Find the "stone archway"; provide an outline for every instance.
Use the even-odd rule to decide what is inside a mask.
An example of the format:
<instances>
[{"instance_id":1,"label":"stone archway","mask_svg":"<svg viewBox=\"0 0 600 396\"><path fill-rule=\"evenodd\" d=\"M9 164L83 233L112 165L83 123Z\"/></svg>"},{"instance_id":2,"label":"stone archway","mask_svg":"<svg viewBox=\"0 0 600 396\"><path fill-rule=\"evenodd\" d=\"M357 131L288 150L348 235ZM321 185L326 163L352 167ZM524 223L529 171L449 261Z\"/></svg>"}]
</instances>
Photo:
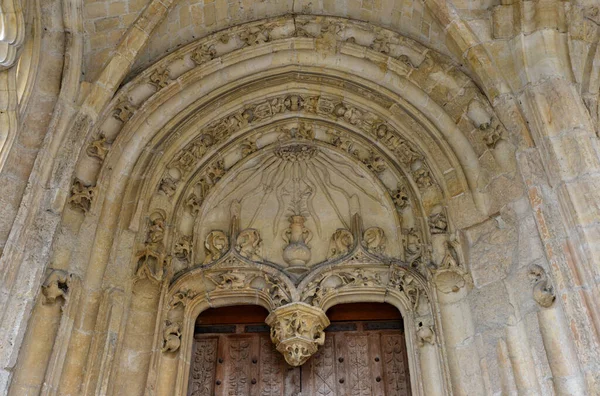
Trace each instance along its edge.
<instances>
[{"instance_id":1,"label":"stone archway","mask_svg":"<svg viewBox=\"0 0 600 396\"><path fill-rule=\"evenodd\" d=\"M505 189L512 147L500 123L476 85L440 55L390 31L339 18L304 16L256 22L201 39L164 58L124 86L90 128L74 172L56 268L62 272L70 256L67 240L79 241L82 251L71 260L90 267L84 278L73 331L53 329L70 341L52 354L67 357L50 382L70 393L81 385L72 378L85 378L85 389L109 389L117 383L126 394L184 395L187 379L194 317L209 307L246 303L259 304L273 313L272 327L288 319L286 315L312 314L317 318L332 305L350 301L390 302L401 311L407 324L407 344L413 393L433 395L450 393L450 374L453 388L478 393L484 388L471 325L457 330L447 318L457 306L467 323L471 318L465 298L471 283L457 230L481 222L501 207L513 191ZM323 329L310 327L300 338L309 353ZM89 350L100 350L107 344L103 358L90 361L90 369L84 372L81 363ZM100 334L117 333L119 343L113 345L91 335L97 327ZM438 292L457 296L448 310L438 305ZM469 371L450 370L447 360L466 359ZM275 338L285 353L295 333ZM75 129L83 131L93 121L84 115ZM86 321L89 312L97 312L99 317Z\"/></svg>"}]
</instances>

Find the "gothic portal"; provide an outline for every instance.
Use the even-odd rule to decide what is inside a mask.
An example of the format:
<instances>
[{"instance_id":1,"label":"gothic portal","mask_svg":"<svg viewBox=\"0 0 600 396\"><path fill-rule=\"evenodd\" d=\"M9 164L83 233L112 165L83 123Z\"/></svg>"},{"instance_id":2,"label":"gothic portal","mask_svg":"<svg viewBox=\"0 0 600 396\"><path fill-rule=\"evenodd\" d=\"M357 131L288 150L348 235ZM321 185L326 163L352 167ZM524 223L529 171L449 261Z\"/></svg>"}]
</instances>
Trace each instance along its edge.
<instances>
[{"instance_id":1,"label":"gothic portal","mask_svg":"<svg viewBox=\"0 0 600 396\"><path fill-rule=\"evenodd\" d=\"M210 395L600 395L600 159L598 142L600 10L597 1L279 0L5 0L0 3L0 349L0 395L90 395L163 396Z\"/></svg>"}]
</instances>

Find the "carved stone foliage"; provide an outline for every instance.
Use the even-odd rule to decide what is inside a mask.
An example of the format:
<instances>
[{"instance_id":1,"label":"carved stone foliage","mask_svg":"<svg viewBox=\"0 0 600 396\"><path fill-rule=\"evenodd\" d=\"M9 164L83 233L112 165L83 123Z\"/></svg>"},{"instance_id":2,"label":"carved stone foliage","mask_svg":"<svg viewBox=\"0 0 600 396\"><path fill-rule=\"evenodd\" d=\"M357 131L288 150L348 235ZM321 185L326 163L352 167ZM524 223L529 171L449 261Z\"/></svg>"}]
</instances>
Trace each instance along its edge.
<instances>
[{"instance_id":1,"label":"carved stone foliage","mask_svg":"<svg viewBox=\"0 0 600 396\"><path fill-rule=\"evenodd\" d=\"M196 296L195 292L188 289L182 289L172 295L171 299L169 300L167 316L164 324L162 345L161 350L165 353L173 353L179 350L181 343L181 332L183 324L184 309L189 302Z\"/></svg>"},{"instance_id":2,"label":"carved stone foliage","mask_svg":"<svg viewBox=\"0 0 600 396\"><path fill-rule=\"evenodd\" d=\"M408 206L409 202L409 197L407 188L403 185L398 185L397 189L391 193L392 200L395 206L398 210L402 210Z\"/></svg>"},{"instance_id":3,"label":"carved stone foliage","mask_svg":"<svg viewBox=\"0 0 600 396\"><path fill-rule=\"evenodd\" d=\"M297 112L320 115L334 120L346 122L358 128L392 151L400 162L412 170L412 175L420 188L424 189L433 185L434 181L423 156L406 140L400 137L396 130L370 111L346 103L336 98L323 95L316 96L296 94L289 94L270 98L261 102L249 104L234 112L210 123L202 131L201 136L184 148L168 166L172 169L177 169L179 174L184 175L206 154L209 148L227 139L233 134L251 125L263 122L281 113ZM356 144L343 134L333 133L330 143L355 157L376 174L383 172L387 167L384 159L373 151ZM282 138L302 140L314 140L314 132L308 124L301 122L298 127L282 131ZM254 151L256 143L247 140L242 147L244 157ZM163 178L163 183L176 184L177 182L172 175L167 174ZM286 150L284 160L293 152L287 153L291 148ZM304 155L312 153L309 149ZM221 167L221 177L224 172Z\"/></svg>"},{"instance_id":4,"label":"carved stone foliage","mask_svg":"<svg viewBox=\"0 0 600 396\"><path fill-rule=\"evenodd\" d=\"M94 157L102 161L104 160L109 150L110 146L105 135L101 134L94 140L90 144L86 149L86 152L89 156Z\"/></svg>"},{"instance_id":5,"label":"carved stone foliage","mask_svg":"<svg viewBox=\"0 0 600 396\"><path fill-rule=\"evenodd\" d=\"M448 230L448 221L443 211L441 212L433 213L430 215L428 220L431 234L445 234Z\"/></svg>"},{"instance_id":6,"label":"carved stone foliage","mask_svg":"<svg viewBox=\"0 0 600 396\"><path fill-rule=\"evenodd\" d=\"M384 230L378 227L371 227L364 231L363 236L363 242L365 247L370 253L379 254L384 254L386 246L387 240Z\"/></svg>"},{"instance_id":7,"label":"carved stone foliage","mask_svg":"<svg viewBox=\"0 0 600 396\"><path fill-rule=\"evenodd\" d=\"M267 317L266 322L271 328L271 340L275 344L278 351L282 353L287 363L293 366L299 366L303 364L317 351L319 346L323 345L325 340L325 334L324 329L329 325L329 321L325 313L319 308L313 307L303 303L296 302L286 305L275 310Z\"/></svg>"},{"instance_id":8,"label":"carved stone foliage","mask_svg":"<svg viewBox=\"0 0 600 396\"><path fill-rule=\"evenodd\" d=\"M182 235L175 244L173 250L173 255L178 259L182 261L187 264L190 264L192 261L192 236Z\"/></svg>"},{"instance_id":9,"label":"carved stone foliage","mask_svg":"<svg viewBox=\"0 0 600 396\"><path fill-rule=\"evenodd\" d=\"M255 229L251 228L244 230L238 235L236 243L236 249L241 256L253 261L262 261L261 252L262 242L259 231Z\"/></svg>"},{"instance_id":10,"label":"carved stone foliage","mask_svg":"<svg viewBox=\"0 0 600 396\"><path fill-rule=\"evenodd\" d=\"M348 254L352 248L354 244L354 236L349 230L345 229L338 229L332 236L330 242L329 252L328 259L333 259L344 256Z\"/></svg>"},{"instance_id":11,"label":"carved stone foliage","mask_svg":"<svg viewBox=\"0 0 600 396\"><path fill-rule=\"evenodd\" d=\"M228 251L229 247L229 239L227 235L222 231L218 230L214 230L209 233L206 237L204 245L205 249L205 257L204 264L208 264L219 259Z\"/></svg>"},{"instance_id":12,"label":"carved stone foliage","mask_svg":"<svg viewBox=\"0 0 600 396\"><path fill-rule=\"evenodd\" d=\"M90 210L93 198L95 194L95 186L86 184L82 181L78 179L75 179L71 188L71 195L69 198L69 203L73 208L78 209L86 213Z\"/></svg>"},{"instance_id":13,"label":"carved stone foliage","mask_svg":"<svg viewBox=\"0 0 600 396\"><path fill-rule=\"evenodd\" d=\"M548 308L554 303L556 296L554 289L549 279L545 270L540 265L532 264L529 268L529 276L533 284L533 298L541 307Z\"/></svg>"},{"instance_id":14,"label":"carved stone foliage","mask_svg":"<svg viewBox=\"0 0 600 396\"><path fill-rule=\"evenodd\" d=\"M168 271L170 262L169 258L164 258L162 254L153 249L149 246L147 246L136 255L136 266L135 279L136 281L144 279L148 279L152 282L157 283L161 282L165 277L167 271Z\"/></svg>"},{"instance_id":15,"label":"carved stone foliage","mask_svg":"<svg viewBox=\"0 0 600 396\"><path fill-rule=\"evenodd\" d=\"M227 291L238 291L242 290L253 291L260 291L266 294L269 298L273 307L278 307L291 301L291 294L286 283L274 276L258 271L233 269L227 270L217 270L207 273L206 278L215 285L213 292Z\"/></svg>"},{"instance_id":16,"label":"carved stone foliage","mask_svg":"<svg viewBox=\"0 0 600 396\"><path fill-rule=\"evenodd\" d=\"M59 299L65 299L68 293L71 276L66 271L60 270L52 270L47 277L43 284L42 283L43 304L53 304Z\"/></svg>"},{"instance_id":17,"label":"carved stone foliage","mask_svg":"<svg viewBox=\"0 0 600 396\"><path fill-rule=\"evenodd\" d=\"M136 108L128 99L124 99L116 105L113 111L113 116L117 119L124 123L128 121L132 117L136 110Z\"/></svg>"},{"instance_id":18,"label":"carved stone foliage","mask_svg":"<svg viewBox=\"0 0 600 396\"><path fill-rule=\"evenodd\" d=\"M318 276L304 287L301 298L303 302L320 307L328 298L341 292L351 292L364 293L367 288L382 288L402 293L413 309L416 309L423 299L427 298L427 294L417 277L416 273L398 265L384 266L380 265L372 266L359 265L355 266L342 266Z\"/></svg>"}]
</instances>

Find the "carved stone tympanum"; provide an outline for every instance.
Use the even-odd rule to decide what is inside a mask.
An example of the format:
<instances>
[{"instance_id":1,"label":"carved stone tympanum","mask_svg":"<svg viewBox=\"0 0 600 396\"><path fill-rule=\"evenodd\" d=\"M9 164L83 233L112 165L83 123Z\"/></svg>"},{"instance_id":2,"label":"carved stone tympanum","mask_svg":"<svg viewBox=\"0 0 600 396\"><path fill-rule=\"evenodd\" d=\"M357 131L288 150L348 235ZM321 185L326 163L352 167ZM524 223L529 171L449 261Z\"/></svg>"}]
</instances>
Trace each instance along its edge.
<instances>
[{"instance_id":1,"label":"carved stone tympanum","mask_svg":"<svg viewBox=\"0 0 600 396\"><path fill-rule=\"evenodd\" d=\"M280 353L282 353L287 363L293 366L299 366L303 364L317 351L319 346L323 345L325 340L325 335L324 330L330 323L324 311L319 308L300 302L295 302L276 309L267 317L266 322L271 328L271 339Z\"/></svg>"}]
</instances>

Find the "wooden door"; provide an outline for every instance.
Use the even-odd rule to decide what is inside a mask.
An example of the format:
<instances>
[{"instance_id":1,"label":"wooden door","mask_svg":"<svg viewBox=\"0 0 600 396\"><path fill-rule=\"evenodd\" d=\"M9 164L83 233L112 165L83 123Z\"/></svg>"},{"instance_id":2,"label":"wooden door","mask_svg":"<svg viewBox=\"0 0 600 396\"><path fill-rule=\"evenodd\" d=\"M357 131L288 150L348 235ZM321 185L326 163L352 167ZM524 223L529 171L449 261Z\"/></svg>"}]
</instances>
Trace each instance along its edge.
<instances>
[{"instance_id":1,"label":"wooden door","mask_svg":"<svg viewBox=\"0 0 600 396\"><path fill-rule=\"evenodd\" d=\"M326 330L326 342L313 357L301 367L290 367L275 349L270 339L267 326L261 323L218 325L204 323L197 326L192 357L188 396L236 395L287 396L303 395L336 396L350 395L363 396L410 396L410 385L405 343L401 320L336 321L333 314L332 323ZM232 315L242 321L242 316ZM346 320L349 315L340 315Z\"/></svg>"}]
</instances>

